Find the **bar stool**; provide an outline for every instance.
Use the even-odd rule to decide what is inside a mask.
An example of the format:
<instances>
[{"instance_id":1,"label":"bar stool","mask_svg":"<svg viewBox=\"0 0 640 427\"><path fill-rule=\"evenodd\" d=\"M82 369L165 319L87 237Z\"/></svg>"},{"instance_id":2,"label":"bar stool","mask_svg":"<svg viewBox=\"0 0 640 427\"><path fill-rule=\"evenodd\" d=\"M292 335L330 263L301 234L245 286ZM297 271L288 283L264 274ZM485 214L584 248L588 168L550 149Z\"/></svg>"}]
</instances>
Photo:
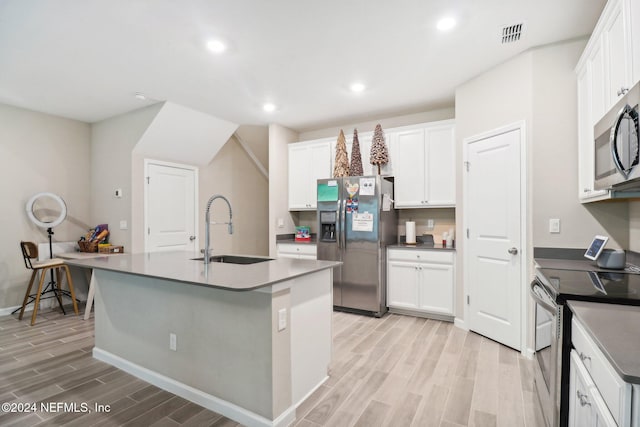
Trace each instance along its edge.
<instances>
[{"instance_id":1,"label":"bar stool","mask_svg":"<svg viewBox=\"0 0 640 427\"><path fill-rule=\"evenodd\" d=\"M62 259L54 258L43 261L32 261L38 259L38 250L36 245L32 242L27 242L21 241L20 244L26 268L32 270L32 274L30 280L23 302L19 316L20 321L22 319L26 307L29 303L34 302L33 313L31 319L31 327L35 324L36 317L39 304L42 295L52 291L62 308L62 302L61 297L66 291L62 290L60 284L62 276L62 269L65 270L71 298L75 314L79 314L75 296L73 284L69 269ZM53 282L50 283L51 289L42 290L47 271L55 271L56 277L55 288ZM39 271L40 275L37 293L30 294L36 276Z\"/></svg>"}]
</instances>

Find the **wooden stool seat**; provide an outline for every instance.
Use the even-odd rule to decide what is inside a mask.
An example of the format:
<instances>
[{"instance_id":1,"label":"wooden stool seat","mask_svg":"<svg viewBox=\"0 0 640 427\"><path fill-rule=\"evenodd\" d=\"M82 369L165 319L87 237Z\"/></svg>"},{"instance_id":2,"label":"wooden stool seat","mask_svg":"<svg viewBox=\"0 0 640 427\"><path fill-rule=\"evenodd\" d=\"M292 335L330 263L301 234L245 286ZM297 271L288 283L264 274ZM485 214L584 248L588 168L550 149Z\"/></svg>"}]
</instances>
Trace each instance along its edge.
<instances>
[{"instance_id":1,"label":"wooden stool seat","mask_svg":"<svg viewBox=\"0 0 640 427\"><path fill-rule=\"evenodd\" d=\"M31 261L38 258L38 250L36 245L32 242L26 242L22 241L20 244L26 268L32 270L32 273L19 315L19 319L22 319L26 307L29 303L34 302L34 306L31 321L31 327L35 324L37 313L42 292L43 285L48 271L55 271L56 275L56 285L57 289L52 289L61 307L62 307L61 295L63 294L61 287L62 269L65 269L66 278L69 288L75 314L79 314L72 280L69 268L62 259L54 258L42 261ZM38 272L40 272L39 282L37 292L33 295L30 294L33 285Z\"/></svg>"}]
</instances>

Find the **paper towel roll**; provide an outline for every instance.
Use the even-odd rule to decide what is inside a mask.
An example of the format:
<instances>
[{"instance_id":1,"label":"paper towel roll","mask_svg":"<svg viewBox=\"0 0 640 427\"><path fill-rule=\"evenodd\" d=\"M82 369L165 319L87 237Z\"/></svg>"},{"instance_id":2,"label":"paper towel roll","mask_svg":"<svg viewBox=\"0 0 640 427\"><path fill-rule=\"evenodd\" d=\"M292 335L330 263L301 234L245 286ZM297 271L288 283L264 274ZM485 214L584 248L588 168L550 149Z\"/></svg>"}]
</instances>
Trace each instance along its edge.
<instances>
[{"instance_id":1,"label":"paper towel roll","mask_svg":"<svg viewBox=\"0 0 640 427\"><path fill-rule=\"evenodd\" d=\"M406 230L406 243L411 244L415 244L416 242L416 231L415 222L411 221L407 222L406 222L405 226Z\"/></svg>"}]
</instances>

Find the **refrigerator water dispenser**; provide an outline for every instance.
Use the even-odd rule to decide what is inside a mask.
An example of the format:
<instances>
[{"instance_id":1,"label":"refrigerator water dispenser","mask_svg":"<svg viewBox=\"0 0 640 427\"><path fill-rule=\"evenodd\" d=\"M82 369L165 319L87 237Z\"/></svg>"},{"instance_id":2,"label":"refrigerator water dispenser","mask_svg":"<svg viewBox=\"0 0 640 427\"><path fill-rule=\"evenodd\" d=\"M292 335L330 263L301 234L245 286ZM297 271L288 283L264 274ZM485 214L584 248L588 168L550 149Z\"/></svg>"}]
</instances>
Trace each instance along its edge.
<instances>
[{"instance_id":1,"label":"refrigerator water dispenser","mask_svg":"<svg viewBox=\"0 0 640 427\"><path fill-rule=\"evenodd\" d=\"M324 242L336 242L336 228L337 216L335 211L319 211L320 219L320 240Z\"/></svg>"}]
</instances>

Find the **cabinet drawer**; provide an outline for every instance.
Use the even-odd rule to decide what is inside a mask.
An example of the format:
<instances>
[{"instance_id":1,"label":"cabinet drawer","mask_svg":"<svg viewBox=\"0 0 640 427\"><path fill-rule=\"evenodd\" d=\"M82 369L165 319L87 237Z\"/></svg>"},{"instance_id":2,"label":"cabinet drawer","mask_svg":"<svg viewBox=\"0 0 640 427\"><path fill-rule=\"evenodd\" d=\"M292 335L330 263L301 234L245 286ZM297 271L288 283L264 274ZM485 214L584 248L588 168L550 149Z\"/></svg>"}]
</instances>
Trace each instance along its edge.
<instances>
[{"instance_id":1,"label":"cabinet drawer","mask_svg":"<svg viewBox=\"0 0 640 427\"><path fill-rule=\"evenodd\" d=\"M388 249L388 259L391 260L401 261L422 262L453 264L454 255L453 251L430 250L396 249Z\"/></svg>"},{"instance_id":2,"label":"cabinet drawer","mask_svg":"<svg viewBox=\"0 0 640 427\"><path fill-rule=\"evenodd\" d=\"M574 318L572 321L572 342L578 356L581 360L618 425L625 425L625 413L630 412L630 389L630 385L626 383L618 376L597 346L579 322Z\"/></svg>"},{"instance_id":3,"label":"cabinet drawer","mask_svg":"<svg viewBox=\"0 0 640 427\"><path fill-rule=\"evenodd\" d=\"M307 243L296 244L292 243L278 243L277 246L277 252L280 253L292 254L303 255L311 255L316 256L316 245Z\"/></svg>"}]
</instances>

